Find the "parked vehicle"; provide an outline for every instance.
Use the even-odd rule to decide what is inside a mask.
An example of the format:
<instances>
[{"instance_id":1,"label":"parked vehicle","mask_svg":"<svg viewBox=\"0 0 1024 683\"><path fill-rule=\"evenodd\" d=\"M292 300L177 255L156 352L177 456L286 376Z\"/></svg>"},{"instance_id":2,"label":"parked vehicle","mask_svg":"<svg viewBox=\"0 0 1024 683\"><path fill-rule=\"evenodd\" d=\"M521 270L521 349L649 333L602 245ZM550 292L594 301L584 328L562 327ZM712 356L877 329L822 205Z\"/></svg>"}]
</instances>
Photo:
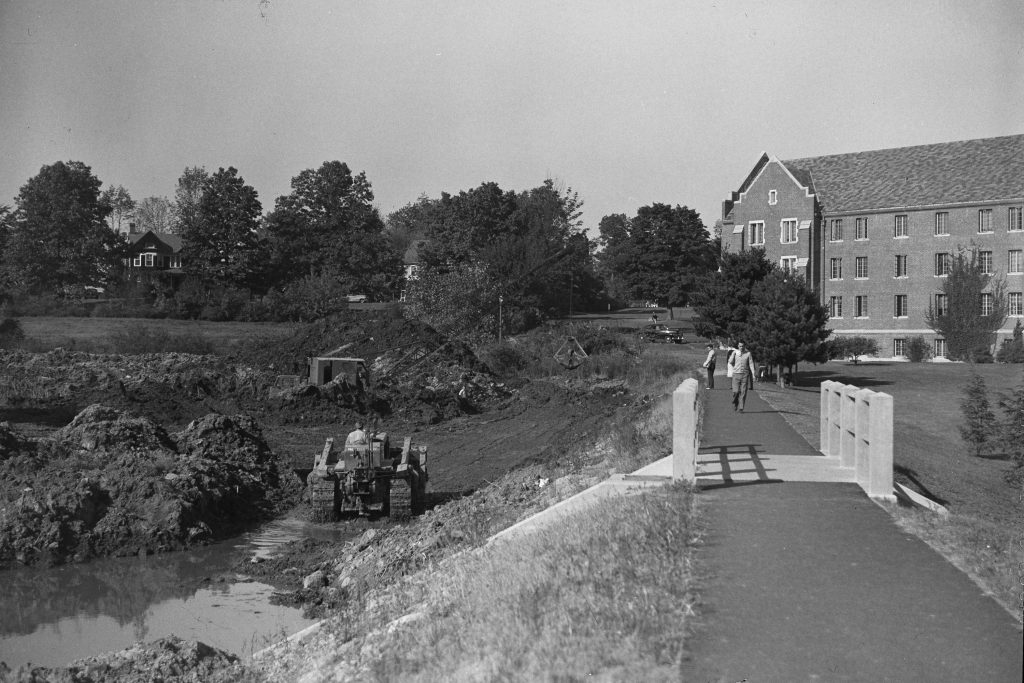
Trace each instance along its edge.
<instances>
[{"instance_id":1,"label":"parked vehicle","mask_svg":"<svg viewBox=\"0 0 1024 683\"><path fill-rule=\"evenodd\" d=\"M642 328L641 335L644 341L655 343L673 343L680 344L686 341L684 335L677 329L671 328L663 324L649 324Z\"/></svg>"}]
</instances>

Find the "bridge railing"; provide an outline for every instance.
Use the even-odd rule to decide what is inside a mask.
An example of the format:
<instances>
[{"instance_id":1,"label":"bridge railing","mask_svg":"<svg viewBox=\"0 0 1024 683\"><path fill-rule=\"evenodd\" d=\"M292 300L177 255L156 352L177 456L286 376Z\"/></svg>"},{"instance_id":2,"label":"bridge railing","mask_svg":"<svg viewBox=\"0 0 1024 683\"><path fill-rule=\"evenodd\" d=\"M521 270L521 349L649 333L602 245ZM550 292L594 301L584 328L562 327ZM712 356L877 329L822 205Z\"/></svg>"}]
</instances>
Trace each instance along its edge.
<instances>
[{"instance_id":1,"label":"bridge railing","mask_svg":"<svg viewBox=\"0 0 1024 683\"><path fill-rule=\"evenodd\" d=\"M696 379L690 378L682 382L674 391L672 396L673 430L672 469L672 479L677 480L684 479L692 483L696 481L696 462L699 445L698 423L699 407L699 385Z\"/></svg>"},{"instance_id":2,"label":"bridge railing","mask_svg":"<svg viewBox=\"0 0 1024 683\"><path fill-rule=\"evenodd\" d=\"M827 456L839 456L840 467L855 468L857 482L870 497L894 500L893 485L893 400L891 395L833 381L821 382L820 402L820 450Z\"/></svg>"}]
</instances>

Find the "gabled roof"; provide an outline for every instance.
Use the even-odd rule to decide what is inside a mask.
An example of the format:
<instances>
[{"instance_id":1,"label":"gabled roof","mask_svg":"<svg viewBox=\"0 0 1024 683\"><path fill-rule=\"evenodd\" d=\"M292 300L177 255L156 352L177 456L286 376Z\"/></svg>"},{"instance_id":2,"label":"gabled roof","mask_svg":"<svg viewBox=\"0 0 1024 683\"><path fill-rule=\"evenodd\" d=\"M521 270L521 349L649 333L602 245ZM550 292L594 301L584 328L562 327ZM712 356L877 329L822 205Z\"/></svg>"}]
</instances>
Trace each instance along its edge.
<instances>
[{"instance_id":1,"label":"gabled roof","mask_svg":"<svg viewBox=\"0 0 1024 683\"><path fill-rule=\"evenodd\" d=\"M180 235L169 233L161 233L150 230L142 233L131 233L127 235L129 242L134 246L146 236L151 234L158 240L162 242L172 249L173 253L181 251L182 245L182 241Z\"/></svg>"},{"instance_id":2,"label":"gabled roof","mask_svg":"<svg viewBox=\"0 0 1024 683\"><path fill-rule=\"evenodd\" d=\"M828 213L947 205L991 201L1021 200L1024 196L1024 135L1000 137L789 160L782 162L798 180L807 179L823 210Z\"/></svg>"},{"instance_id":3,"label":"gabled roof","mask_svg":"<svg viewBox=\"0 0 1024 683\"><path fill-rule=\"evenodd\" d=\"M418 239L412 241L409 245L403 256L403 264L408 265L418 264L422 261L419 256L419 249L428 241L424 239Z\"/></svg>"}]
</instances>

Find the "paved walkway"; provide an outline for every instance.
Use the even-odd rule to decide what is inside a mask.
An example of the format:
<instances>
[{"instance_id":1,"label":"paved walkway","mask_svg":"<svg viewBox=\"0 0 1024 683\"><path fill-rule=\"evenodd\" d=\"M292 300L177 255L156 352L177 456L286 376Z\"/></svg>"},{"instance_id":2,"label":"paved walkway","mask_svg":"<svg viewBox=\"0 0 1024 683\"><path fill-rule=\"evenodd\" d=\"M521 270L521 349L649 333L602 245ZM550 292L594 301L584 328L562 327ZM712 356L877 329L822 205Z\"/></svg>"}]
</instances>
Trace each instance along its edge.
<instances>
[{"instance_id":1,"label":"paved walkway","mask_svg":"<svg viewBox=\"0 0 1024 683\"><path fill-rule=\"evenodd\" d=\"M799 681L1021 681L1024 641L1019 623L969 579L921 541L899 530L886 512L871 500L833 463L812 448L774 411L751 391L745 414L734 413L723 381L717 390L708 390L698 477L702 488L697 500L707 534L697 556L706 574L698 579L701 618L689 644L690 656L684 667L684 681ZM834 483L807 482L814 473L825 473Z\"/></svg>"}]
</instances>

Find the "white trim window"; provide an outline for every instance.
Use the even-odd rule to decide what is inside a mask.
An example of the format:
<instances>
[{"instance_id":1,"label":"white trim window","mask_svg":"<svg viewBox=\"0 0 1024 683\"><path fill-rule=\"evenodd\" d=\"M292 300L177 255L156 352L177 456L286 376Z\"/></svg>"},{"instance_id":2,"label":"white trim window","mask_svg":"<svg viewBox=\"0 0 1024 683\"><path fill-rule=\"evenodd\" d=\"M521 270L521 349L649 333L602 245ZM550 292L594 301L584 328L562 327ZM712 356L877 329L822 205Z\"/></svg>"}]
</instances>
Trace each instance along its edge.
<instances>
[{"instance_id":1,"label":"white trim window","mask_svg":"<svg viewBox=\"0 0 1024 683\"><path fill-rule=\"evenodd\" d=\"M1024 258L1022 258L1024 251L1017 249L1012 249L1008 251L1008 261L1007 274L1019 274L1024 272Z\"/></svg>"},{"instance_id":2,"label":"white trim window","mask_svg":"<svg viewBox=\"0 0 1024 683\"><path fill-rule=\"evenodd\" d=\"M145 267L150 268L154 267L154 254L150 253L147 253L144 255L145 259Z\"/></svg>"},{"instance_id":3,"label":"white trim window","mask_svg":"<svg viewBox=\"0 0 1024 683\"><path fill-rule=\"evenodd\" d=\"M830 280L842 280L842 258L830 258Z\"/></svg>"},{"instance_id":4,"label":"white trim window","mask_svg":"<svg viewBox=\"0 0 1024 683\"><path fill-rule=\"evenodd\" d=\"M904 238L908 237L908 228L907 215L902 214L894 216L894 238Z\"/></svg>"},{"instance_id":5,"label":"white trim window","mask_svg":"<svg viewBox=\"0 0 1024 683\"><path fill-rule=\"evenodd\" d=\"M907 255L895 255L894 268L894 278L907 278Z\"/></svg>"},{"instance_id":6,"label":"white trim window","mask_svg":"<svg viewBox=\"0 0 1024 683\"><path fill-rule=\"evenodd\" d=\"M992 293L981 293L981 316L986 317L992 315L994 303Z\"/></svg>"},{"instance_id":7,"label":"white trim window","mask_svg":"<svg viewBox=\"0 0 1024 683\"><path fill-rule=\"evenodd\" d=\"M791 273L796 271L798 257L794 256L784 256L780 258L780 266L783 272Z\"/></svg>"},{"instance_id":8,"label":"white trim window","mask_svg":"<svg viewBox=\"0 0 1024 683\"><path fill-rule=\"evenodd\" d=\"M868 256L857 256L855 259L855 279L868 279Z\"/></svg>"},{"instance_id":9,"label":"white trim window","mask_svg":"<svg viewBox=\"0 0 1024 683\"><path fill-rule=\"evenodd\" d=\"M934 339L934 349L933 353L934 357L939 358L945 358L947 355L947 344L945 339Z\"/></svg>"},{"instance_id":10,"label":"white trim window","mask_svg":"<svg viewBox=\"0 0 1024 683\"><path fill-rule=\"evenodd\" d=\"M1024 222L1022 222L1022 213L1024 213L1024 207L1008 207L1008 232L1015 232L1024 231Z\"/></svg>"},{"instance_id":11,"label":"white trim window","mask_svg":"<svg viewBox=\"0 0 1024 683\"><path fill-rule=\"evenodd\" d=\"M861 217L856 219L855 224L855 240L865 240L869 239L868 226L868 217Z\"/></svg>"},{"instance_id":12,"label":"white trim window","mask_svg":"<svg viewBox=\"0 0 1024 683\"><path fill-rule=\"evenodd\" d=\"M784 244L792 244L798 241L798 219L783 219L781 222L781 229L780 242Z\"/></svg>"},{"instance_id":13,"label":"white trim window","mask_svg":"<svg viewBox=\"0 0 1024 683\"><path fill-rule=\"evenodd\" d=\"M868 295L857 295L855 298L855 302L854 318L868 318Z\"/></svg>"},{"instance_id":14,"label":"white trim window","mask_svg":"<svg viewBox=\"0 0 1024 683\"><path fill-rule=\"evenodd\" d=\"M136 267L141 267L142 263L142 258L141 254L136 254L133 258L133 266Z\"/></svg>"},{"instance_id":15,"label":"white trim window","mask_svg":"<svg viewBox=\"0 0 1024 683\"><path fill-rule=\"evenodd\" d=\"M1008 315L1014 317L1024 317L1024 293L1020 292L1009 292L1007 295L1007 303Z\"/></svg>"},{"instance_id":16,"label":"white trim window","mask_svg":"<svg viewBox=\"0 0 1024 683\"><path fill-rule=\"evenodd\" d=\"M936 293L934 296L934 314L938 317L945 316L948 312L948 296L943 293Z\"/></svg>"},{"instance_id":17,"label":"white trim window","mask_svg":"<svg viewBox=\"0 0 1024 683\"><path fill-rule=\"evenodd\" d=\"M842 318L842 296L831 296L829 302L829 314L830 318Z\"/></svg>"},{"instance_id":18,"label":"white trim window","mask_svg":"<svg viewBox=\"0 0 1024 683\"><path fill-rule=\"evenodd\" d=\"M908 295L904 294L894 295L894 309L893 318L904 318L908 317Z\"/></svg>"},{"instance_id":19,"label":"white trim window","mask_svg":"<svg viewBox=\"0 0 1024 683\"><path fill-rule=\"evenodd\" d=\"M948 212L935 212L935 227L934 232L935 236L949 236L948 225Z\"/></svg>"},{"instance_id":20,"label":"white trim window","mask_svg":"<svg viewBox=\"0 0 1024 683\"><path fill-rule=\"evenodd\" d=\"M893 357L906 357L906 338L894 338L893 343Z\"/></svg>"},{"instance_id":21,"label":"white trim window","mask_svg":"<svg viewBox=\"0 0 1024 683\"><path fill-rule=\"evenodd\" d=\"M777 204L778 200L778 195L777 190L768 190L768 204L773 205Z\"/></svg>"},{"instance_id":22,"label":"white trim window","mask_svg":"<svg viewBox=\"0 0 1024 683\"><path fill-rule=\"evenodd\" d=\"M978 261L982 272L987 275L991 275L994 273L993 266L993 255L991 251L979 251L978 256Z\"/></svg>"},{"instance_id":23,"label":"white trim window","mask_svg":"<svg viewBox=\"0 0 1024 683\"><path fill-rule=\"evenodd\" d=\"M764 236L764 221L751 221L749 224L749 243L752 245L762 245L765 243Z\"/></svg>"},{"instance_id":24,"label":"white trim window","mask_svg":"<svg viewBox=\"0 0 1024 683\"><path fill-rule=\"evenodd\" d=\"M842 219L832 219L830 222L830 242L839 242L843 241L843 223Z\"/></svg>"},{"instance_id":25,"label":"white trim window","mask_svg":"<svg viewBox=\"0 0 1024 683\"><path fill-rule=\"evenodd\" d=\"M949 275L952 265L952 255L947 252L935 253L935 277L944 277Z\"/></svg>"},{"instance_id":26,"label":"white trim window","mask_svg":"<svg viewBox=\"0 0 1024 683\"><path fill-rule=\"evenodd\" d=\"M992 223L992 209L980 209L978 213L978 233L989 233L993 232Z\"/></svg>"}]
</instances>

